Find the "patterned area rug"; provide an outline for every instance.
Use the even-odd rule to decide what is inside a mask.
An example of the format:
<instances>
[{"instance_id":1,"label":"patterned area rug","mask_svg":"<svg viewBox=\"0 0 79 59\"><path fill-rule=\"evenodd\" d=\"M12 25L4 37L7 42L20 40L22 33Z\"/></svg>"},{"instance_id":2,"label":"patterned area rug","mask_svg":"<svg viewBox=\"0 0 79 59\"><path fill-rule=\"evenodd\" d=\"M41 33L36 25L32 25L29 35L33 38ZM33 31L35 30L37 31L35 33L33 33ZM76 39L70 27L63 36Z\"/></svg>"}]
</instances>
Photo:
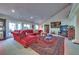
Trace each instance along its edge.
<instances>
[{"instance_id":1,"label":"patterned area rug","mask_svg":"<svg viewBox=\"0 0 79 59\"><path fill-rule=\"evenodd\" d=\"M54 36L51 40L44 40L44 37L40 37L40 38L37 42L32 44L30 47L35 51L41 55L64 55L64 38L60 37L58 37Z\"/></svg>"}]
</instances>

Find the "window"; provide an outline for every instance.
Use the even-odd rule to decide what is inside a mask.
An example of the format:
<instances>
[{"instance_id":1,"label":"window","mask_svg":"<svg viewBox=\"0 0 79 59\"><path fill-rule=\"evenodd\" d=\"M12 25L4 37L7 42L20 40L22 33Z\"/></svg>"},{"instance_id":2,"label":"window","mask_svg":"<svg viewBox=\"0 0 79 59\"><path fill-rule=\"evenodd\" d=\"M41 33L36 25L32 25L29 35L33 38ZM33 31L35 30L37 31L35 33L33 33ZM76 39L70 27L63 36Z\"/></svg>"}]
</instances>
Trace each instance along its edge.
<instances>
[{"instance_id":1,"label":"window","mask_svg":"<svg viewBox=\"0 0 79 59\"><path fill-rule=\"evenodd\" d=\"M18 24L17 25L17 30L21 30L22 28L22 24L20 23Z\"/></svg>"},{"instance_id":2,"label":"window","mask_svg":"<svg viewBox=\"0 0 79 59\"><path fill-rule=\"evenodd\" d=\"M35 30L38 30L38 25L35 25Z\"/></svg>"},{"instance_id":3,"label":"window","mask_svg":"<svg viewBox=\"0 0 79 59\"><path fill-rule=\"evenodd\" d=\"M24 29L31 29L31 28L30 24L24 24Z\"/></svg>"},{"instance_id":4,"label":"window","mask_svg":"<svg viewBox=\"0 0 79 59\"><path fill-rule=\"evenodd\" d=\"M11 32L15 30L16 30L16 23L11 23L10 21L9 25L9 29L8 36L11 37L12 36Z\"/></svg>"},{"instance_id":5,"label":"window","mask_svg":"<svg viewBox=\"0 0 79 59\"><path fill-rule=\"evenodd\" d=\"M16 24L14 23L9 23L9 29L10 31L14 31L16 28Z\"/></svg>"}]
</instances>

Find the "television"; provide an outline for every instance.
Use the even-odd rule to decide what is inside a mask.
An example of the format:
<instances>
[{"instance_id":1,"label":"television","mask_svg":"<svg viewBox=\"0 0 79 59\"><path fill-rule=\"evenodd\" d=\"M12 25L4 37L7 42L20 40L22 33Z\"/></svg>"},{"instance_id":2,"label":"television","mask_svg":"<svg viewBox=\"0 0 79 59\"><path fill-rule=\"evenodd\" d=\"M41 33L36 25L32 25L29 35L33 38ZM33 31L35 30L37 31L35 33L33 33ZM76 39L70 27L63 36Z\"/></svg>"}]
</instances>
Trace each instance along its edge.
<instances>
[{"instance_id":1,"label":"television","mask_svg":"<svg viewBox=\"0 0 79 59\"><path fill-rule=\"evenodd\" d=\"M61 22L59 21L55 22L51 22L51 28L60 28L61 24Z\"/></svg>"}]
</instances>

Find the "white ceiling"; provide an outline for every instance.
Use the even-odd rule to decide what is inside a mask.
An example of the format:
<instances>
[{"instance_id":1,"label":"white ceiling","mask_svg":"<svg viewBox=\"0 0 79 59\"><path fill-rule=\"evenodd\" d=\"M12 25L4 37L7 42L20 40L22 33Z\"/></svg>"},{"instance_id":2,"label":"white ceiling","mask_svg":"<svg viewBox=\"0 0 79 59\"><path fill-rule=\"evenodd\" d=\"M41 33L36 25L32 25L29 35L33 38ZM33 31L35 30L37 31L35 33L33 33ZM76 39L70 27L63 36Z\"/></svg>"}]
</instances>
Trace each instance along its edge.
<instances>
[{"instance_id":1,"label":"white ceiling","mask_svg":"<svg viewBox=\"0 0 79 59\"><path fill-rule=\"evenodd\" d=\"M49 3L51 4L47 3L12 3L8 4L0 4L0 13L3 14L8 15L15 18L16 19L21 19L28 20L32 22L38 23L43 20L43 21L46 20L52 16L53 16L60 12L61 10L70 5L71 4L63 3ZM15 10L15 13L12 13L11 9L12 11L12 9ZM68 9L68 11L69 13L70 9ZM67 13L67 14L68 14L68 13Z\"/></svg>"}]
</instances>

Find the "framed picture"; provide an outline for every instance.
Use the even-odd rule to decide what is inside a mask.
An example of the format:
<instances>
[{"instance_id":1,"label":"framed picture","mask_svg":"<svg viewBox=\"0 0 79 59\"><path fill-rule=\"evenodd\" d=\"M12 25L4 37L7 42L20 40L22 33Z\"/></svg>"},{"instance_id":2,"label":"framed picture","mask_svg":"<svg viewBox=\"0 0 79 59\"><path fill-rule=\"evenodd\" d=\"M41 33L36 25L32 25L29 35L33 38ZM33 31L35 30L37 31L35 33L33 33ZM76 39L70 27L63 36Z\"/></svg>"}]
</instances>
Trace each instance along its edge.
<instances>
[{"instance_id":1,"label":"framed picture","mask_svg":"<svg viewBox=\"0 0 79 59\"><path fill-rule=\"evenodd\" d=\"M61 22L51 22L51 28L59 28L61 26Z\"/></svg>"},{"instance_id":2,"label":"framed picture","mask_svg":"<svg viewBox=\"0 0 79 59\"><path fill-rule=\"evenodd\" d=\"M50 25L46 24L44 26L44 31L47 33L49 33L49 26Z\"/></svg>"}]
</instances>

